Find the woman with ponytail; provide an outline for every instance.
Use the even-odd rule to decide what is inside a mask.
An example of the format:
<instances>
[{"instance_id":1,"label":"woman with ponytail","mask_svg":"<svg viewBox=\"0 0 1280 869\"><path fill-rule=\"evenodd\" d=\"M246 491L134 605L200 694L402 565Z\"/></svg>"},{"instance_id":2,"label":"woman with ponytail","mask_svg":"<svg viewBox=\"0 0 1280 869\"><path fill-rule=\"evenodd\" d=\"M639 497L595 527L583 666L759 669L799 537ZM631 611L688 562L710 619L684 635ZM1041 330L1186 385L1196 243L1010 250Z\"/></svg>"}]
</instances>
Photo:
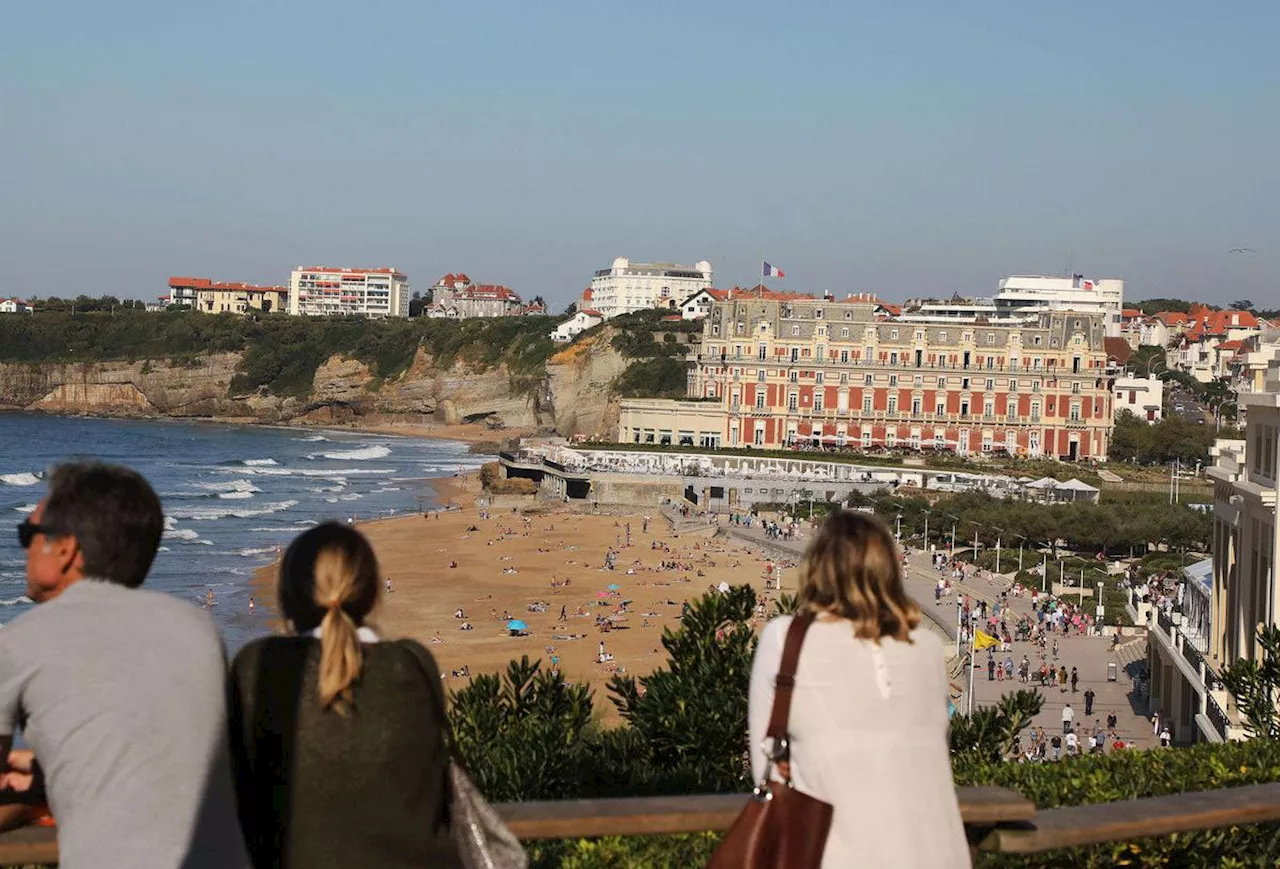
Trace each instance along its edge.
<instances>
[{"instance_id":1,"label":"woman with ponytail","mask_svg":"<svg viewBox=\"0 0 1280 869\"><path fill-rule=\"evenodd\" d=\"M461 865L448 829L448 769L442 689L437 665L427 650L412 640L385 641L366 623L378 600L379 570L369 542L355 528L326 522L298 536L282 557L278 598L288 635L250 642L234 659L230 682L230 723L241 823L255 868L343 869L347 867L453 867Z\"/></svg>"}]
</instances>

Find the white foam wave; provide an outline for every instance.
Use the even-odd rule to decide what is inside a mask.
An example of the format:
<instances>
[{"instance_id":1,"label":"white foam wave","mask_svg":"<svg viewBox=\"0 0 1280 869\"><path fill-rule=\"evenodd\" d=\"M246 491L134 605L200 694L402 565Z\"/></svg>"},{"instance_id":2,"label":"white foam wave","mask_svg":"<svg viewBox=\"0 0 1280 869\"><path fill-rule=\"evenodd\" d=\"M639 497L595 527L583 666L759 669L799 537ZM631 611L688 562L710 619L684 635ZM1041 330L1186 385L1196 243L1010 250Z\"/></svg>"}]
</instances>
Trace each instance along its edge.
<instances>
[{"instance_id":1,"label":"white foam wave","mask_svg":"<svg viewBox=\"0 0 1280 869\"><path fill-rule=\"evenodd\" d=\"M317 435L313 436L300 438L291 439L299 442L329 442L328 438L322 435Z\"/></svg>"},{"instance_id":2,"label":"white foam wave","mask_svg":"<svg viewBox=\"0 0 1280 869\"><path fill-rule=\"evenodd\" d=\"M349 494L338 496L338 500L343 501L352 501L359 500L363 498L363 496L357 493L353 493Z\"/></svg>"},{"instance_id":3,"label":"white foam wave","mask_svg":"<svg viewBox=\"0 0 1280 869\"><path fill-rule=\"evenodd\" d=\"M24 595L8 599L0 600L0 606L11 606L21 604L29 604L34 602L31 599Z\"/></svg>"},{"instance_id":4,"label":"white foam wave","mask_svg":"<svg viewBox=\"0 0 1280 869\"><path fill-rule=\"evenodd\" d=\"M180 508L170 511L174 518L200 521L205 520L215 520L227 518L249 518L266 515L290 509L299 503L295 500L267 503L255 508L209 507Z\"/></svg>"},{"instance_id":5,"label":"white foam wave","mask_svg":"<svg viewBox=\"0 0 1280 869\"><path fill-rule=\"evenodd\" d=\"M241 492L254 493L262 491L247 479L235 479L237 480L199 483L193 484L198 488L209 491L222 493L229 492Z\"/></svg>"},{"instance_id":6,"label":"white foam wave","mask_svg":"<svg viewBox=\"0 0 1280 869\"><path fill-rule=\"evenodd\" d=\"M320 454L322 458L333 460L372 460L388 457L391 453L391 449L381 444L350 450L343 450Z\"/></svg>"},{"instance_id":7,"label":"white foam wave","mask_svg":"<svg viewBox=\"0 0 1280 869\"><path fill-rule=\"evenodd\" d=\"M239 550L237 554L246 557L255 557L263 555L274 554L276 551L275 547L268 547L264 548L247 548Z\"/></svg>"},{"instance_id":8,"label":"white foam wave","mask_svg":"<svg viewBox=\"0 0 1280 869\"><path fill-rule=\"evenodd\" d=\"M16 512L27 514L34 512L37 508L39 504L28 504L13 508Z\"/></svg>"},{"instance_id":9,"label":"white foam wave","mask_svg":"<svg viewBox=\"0 0 1280 869\"><path fill-rule=\"evenodd\" d=\"M403 490L399 487L381 487L376 489L371 490L372 493L378 493L397 492Z\"/></svg>"},{"instance_id":10,"label":"white foam wave","mask_svg":"<svg viewBox=\"0 0 1280 869\"><path fill-rule=\"evenodd\" d=\"M169 528L164 532L163 537L167 539L186 540L190 541L197 540L199 536L198 532L190 529L179 529Z\"/></svg>"},{"instance_id":11,"label":"white foam wave","mask_svg":"<svg viewBox=\"0 0 1280 869\"><path fill-rule=\"evenodd\" d=\"M245 491L231 491L217 494L219 499L230 500L238 500L249 499L253 497L253 492Z\"/></svg>"},{"instance_id":12,"label":"white foam wave","mask_svg":"<svg viewBox=\"0 0 1280 869\"><path fill-rule=\"evenodd\" d=\"M273 459L268 458L264 459L249 459L243 460L242 465L253 467L270 466L275 466L279 464Z\"/></svg>"},{"instance_id":13,"label":"white foam wave","mask_svg":"<svg viewBox=\"0 0 1280 869\"><path fill-rule=\"evenodd\" d=\"M330 486L324 486L309 488L309 491L320 494L334 492L339 492L346 489L345 482Z\"/></svg>"},{"instance_id":14,"label":"white foam wave","mask_svg":"<svg viewBox=\"0 0 1280 869\"><path fill-rule=\"evenodd\" d=\"M157 552L166 552L170 551L169 547L165 546L162 546L158 547Z\"/></svg>"},{"instance_id":15,"label":"white foam wave","mask_svg":"<svg viewBox=\"0 0 1280 869\"><path fill-rule=\"evenodd\" d=\"M22 473L6 474L0 474L0 484L22 487L36 485L40 483L41 479L39 475L27 472Z\"/></svg>"},{"instance_id":16,"label":"white foam wave","mask_svg":"<svg viewBox=\"0 0 1280 869\"><path fill-rule=\"evenodd\" d=\"M324 479L337 480L350 476L371 475L382 475L394 473L394 469L375 469L353 468L318 470L281 467L256 467L242 470L243 472L255 475L276 476L288 476L311 477Z\"/></svg>"}]
</instances>

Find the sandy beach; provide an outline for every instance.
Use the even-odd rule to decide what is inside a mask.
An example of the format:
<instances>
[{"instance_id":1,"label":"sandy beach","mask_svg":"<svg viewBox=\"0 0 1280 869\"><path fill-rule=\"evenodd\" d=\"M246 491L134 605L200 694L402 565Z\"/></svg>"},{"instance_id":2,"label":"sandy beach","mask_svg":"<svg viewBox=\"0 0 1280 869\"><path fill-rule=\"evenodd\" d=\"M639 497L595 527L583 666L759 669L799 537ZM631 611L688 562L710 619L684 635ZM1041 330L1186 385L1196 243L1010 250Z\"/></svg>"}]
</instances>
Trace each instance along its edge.
<instances>
[{"instance_id":1,"label":"sandy beach","mask_svg":"<svg viewBox=\"0 0 1280 869\"><path fill-rule=\"evenodd\" d=\"M468 680L452 674L466 666L472 675L503 670L509 661L527 655L549 667L553 655L569 681L591 683L598 693L597 706L610 718L617 714L603 694L608 679L618 668L635 675L647 674L667 660L660 643L663 627L677 627L683 604L722 582L753 585L762 595L769 561L739 543L712 538L713 529L676 535L655 509L646 524L644 516L589 515L557 509L525 516L508 508L484 516L473 504L479 492L479 481L470 476L436 480L438 500L461 508L359 524L375 547L383 576L391 580L391 592L384 590L372 621L384 636L416 638L433 652L450 687L460 687ZM274 601L275 566L259 571L262 600ZM506 627L509 619L520 619L528 628L515 637ZM604 565L610 551L615 553L614 570ZM598 662L601 642L611 661ZM600 618L612 618L607 632L597 624ZM784 589L795 572L783 570Z\"/></svg>"}]
</instances>

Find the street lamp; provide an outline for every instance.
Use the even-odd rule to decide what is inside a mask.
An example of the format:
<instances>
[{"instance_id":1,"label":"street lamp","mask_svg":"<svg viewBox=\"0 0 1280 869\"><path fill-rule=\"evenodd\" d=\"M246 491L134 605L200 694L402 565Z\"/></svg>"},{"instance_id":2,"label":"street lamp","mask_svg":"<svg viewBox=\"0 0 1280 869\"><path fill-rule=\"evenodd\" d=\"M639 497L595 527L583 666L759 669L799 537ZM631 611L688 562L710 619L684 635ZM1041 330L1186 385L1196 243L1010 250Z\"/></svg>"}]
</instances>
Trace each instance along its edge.
<instances>
[{"instance_id":1,"label":"street lamp","mask_svg":"<svg viewBox=\"0 0 1280 869\"><path fill-rule=\"evenodd\" d=\"M1238 409L1238 401L1226 401L1218 404L1215 409L1215 432L1220 432L1221 428L1222 408L1229 405L1234 406Z\"/></svg>"},{"instance_id":2,"label":"street lamp","mask_svg":"<svg viewBox=\"0 0 1280 869\"><path fill-rule=\"evenodd\" d=\"M1002 541L1002 536L1005 530L996 526L992 526L998 533L996 544L997 561L996 562L996 573L999 574L1000 572Z\"/></svg>"}]
</instances>

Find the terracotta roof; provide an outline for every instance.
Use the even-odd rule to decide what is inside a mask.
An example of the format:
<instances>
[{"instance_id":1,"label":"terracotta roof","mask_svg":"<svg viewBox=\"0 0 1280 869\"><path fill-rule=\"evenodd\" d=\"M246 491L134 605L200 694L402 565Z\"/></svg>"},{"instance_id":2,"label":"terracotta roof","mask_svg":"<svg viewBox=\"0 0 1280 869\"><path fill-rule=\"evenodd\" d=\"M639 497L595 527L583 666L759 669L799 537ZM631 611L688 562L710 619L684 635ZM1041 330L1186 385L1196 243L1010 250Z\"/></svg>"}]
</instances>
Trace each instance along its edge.
<instances>
[{"instance_id":1,"label":"terracotta roof","mask_svg":"<svg viewBox=\"0 0 1280 869\"><path fill-rule=\"evenodd\" d=\"M1138 309L1122 309L1122 317L1127 318L1138 318L1143 316L1143 312Z\"/></svg>"},{"instance_id":2,"label":"terracotta roof","mask_svg":"<svg viewBox=\"0 0 1280 869\"><path fill-rule=\"evenodd\" d=\"M592 309L584 309L578 312L590 316L597 317L603 319L603 315L599 311Z\"/></svg>"},{"instance_id":3,"label":"terracotta roof","mask_svg":"<svg viewBox=\"0 0 1280 869\"><path fill-rule=\"evenodd\" d=\"M460 286L465 286L471 284L471 279L464 273L448 273L437 281L436 285L450 289L454 289Z\"/></svg>"},{"instance_id":4,"label":"terracotta roof","mask_svg":"<svg viewBox=\"0 0 1280 869\"><path fill-rule=\"evenodd\" d=\"M581 298L585 301L591 301L593 298L593 290L591 287L587 287L583 292Z\"/></svg>"},{"instance_id":5,"label":"terracotta roof","mask_svg":"<svg viewBox=\"0 0 1280 869\"><path fill-rule=\"evenodd\" d=\"M1216 346L1220 350L1237 350L1241 348L1244 343L1240 340L1232 340L1221 342Z\"/></svg>"},{"instance_id":6,"label":"terracotta roof","mask_svg":"<svg viewBox=\"0 0 1280 869\"><path fill-rule=\"evenodd\" d=\"M1187 313L1179 312L1166 312L1157 312L1154 317L1167 326L1182 325L1188 323L1190 318Z\"/></svg>"},{"instance_id":7,"label":"terracotta roof","mask_svg":"<svg viewBox=\"0 0 1280 869\"><path fill-rule=\"evenodd\" d=\"M209 278L183 277L170 277L168 283L171 288L195 288L208 287L211 282Z\"/></svg>"},{"instance_id":8,"label":"terracotta roof","mask_svg":"<svg viewBox=\"0 0 1280 869\"><path fill-rule=\"evenodd\" d=\"M751 288L743 288L735 285L731 290L718 290L710 288L705 289L719 300L732 299L760 299L772 301L815 301L813 295L772 290L761 284Z\"/></svg>"},{"instance_id":9,"label":"terracotta roof","mask_svg":"<svg viewBox=\"0 0 1280 869\"><path fill-rule=\"evenodd\" d=\"M897 316L901 314L903 306L899 304L880 302L880 307L893 316Z\"/></svg>"},{"instance_id":10,"label":"terracotta roof","mask_svg":"<svg viewBox=\"0 0 1280 869\"><path fill-rule=\"evenodd\" d=\"M1132 353L1132 349L1126 339L1115 337L1104 337L1104 346L1109 360L1114 359L1118 364L1123 365L1127 362Z\"/></svg>"}]
</instances>

